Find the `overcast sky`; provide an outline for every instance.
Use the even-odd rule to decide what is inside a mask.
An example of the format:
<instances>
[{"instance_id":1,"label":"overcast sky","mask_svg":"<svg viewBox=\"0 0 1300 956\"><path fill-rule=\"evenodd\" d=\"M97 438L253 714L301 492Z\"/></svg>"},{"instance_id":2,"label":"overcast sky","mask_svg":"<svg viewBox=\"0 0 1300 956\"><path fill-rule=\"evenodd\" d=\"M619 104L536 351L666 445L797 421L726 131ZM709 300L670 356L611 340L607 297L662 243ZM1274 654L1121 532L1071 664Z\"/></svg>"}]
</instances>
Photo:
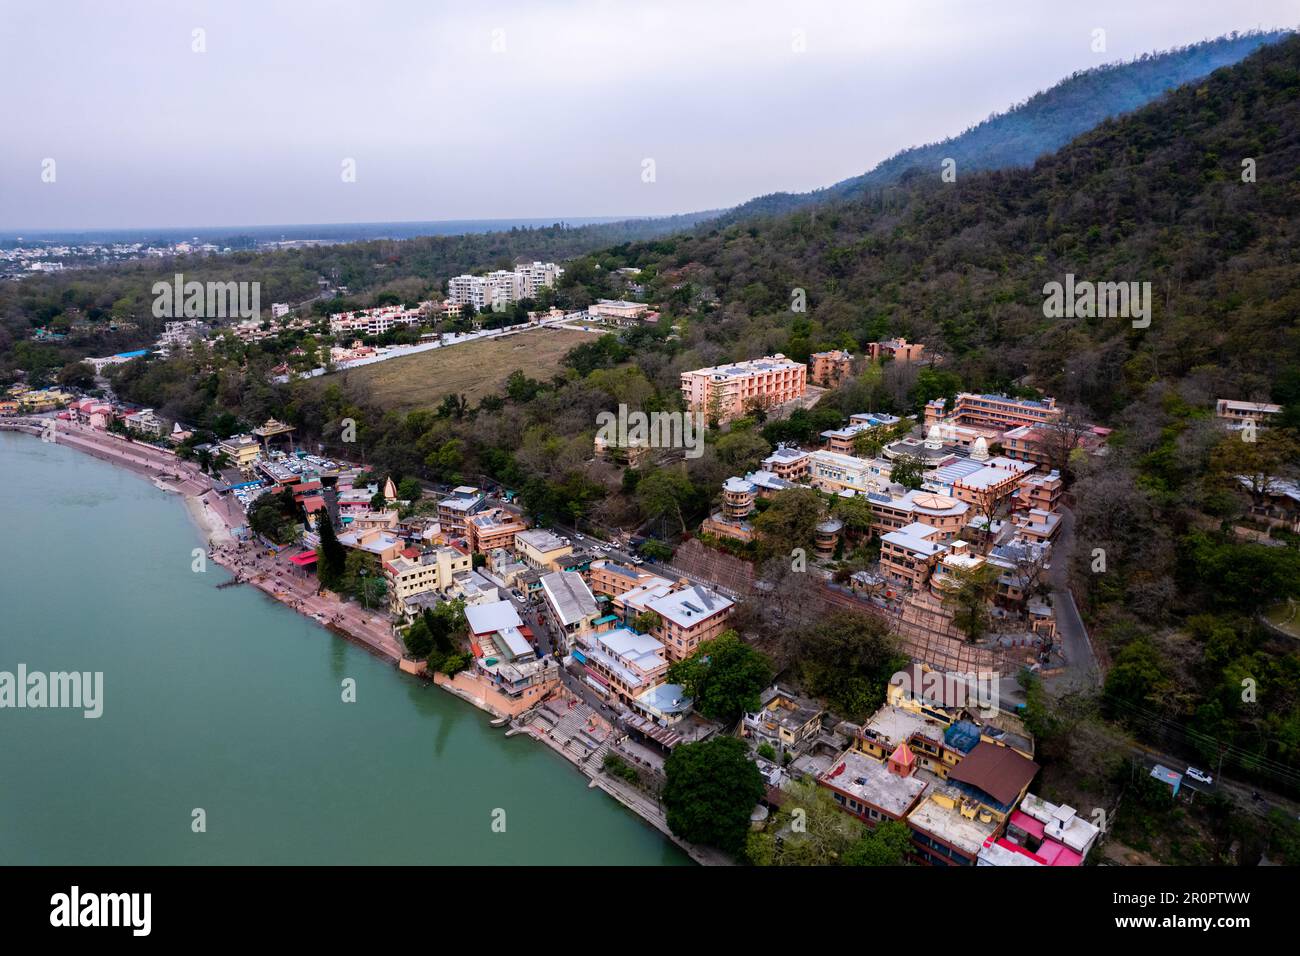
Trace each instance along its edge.
<instances>
[{"instance_id":1,"label":"overcast sky","mask_svg":"<svg viewBox=\"0 0 1300 956\"><path fill-rule=\"evenodd\" d=\"M663 214L729 206L764 192L810 190L862 172L900 149L951 135L1080 69L1237 30L1300 25L1298 0L780 0L686 0L660 3L606 0L211 0L207 2L132 0L0 0L0 228L61 229ZM1091 50L1096 28L1106 30L1106 52ZM42 162L54 158L54 183L42 182ZM355 182L343 182L344 160L355 161ZM654 160L654 182L642 181L646 159Z\"/></svg>"}]
</instances>

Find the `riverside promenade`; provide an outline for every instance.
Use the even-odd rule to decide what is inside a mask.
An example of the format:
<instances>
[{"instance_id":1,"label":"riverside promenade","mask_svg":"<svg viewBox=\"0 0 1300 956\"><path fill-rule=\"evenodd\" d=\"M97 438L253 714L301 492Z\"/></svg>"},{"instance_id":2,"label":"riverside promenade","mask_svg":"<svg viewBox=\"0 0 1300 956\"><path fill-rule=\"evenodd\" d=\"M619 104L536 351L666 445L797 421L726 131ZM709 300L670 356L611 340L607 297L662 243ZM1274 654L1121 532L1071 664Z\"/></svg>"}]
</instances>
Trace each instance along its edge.
<instances>
[{"instance_id":1,"label":"riverside promenade","mask_svg":"<svg viewBox=\"0 0 1300 956\"><path fill-rule=\"evenodd\" d=\"M315 576L291 564L286 553L276 554L252 542L239 540L233 532L247 521L236 500L216 494L212 480L195 466L164 450L65 421L56 422L53 441L120 466L151 480L159 489L181 495L189 514L207 542L210 559L233 574L233 581L251 585L341 637L397 664L405 650L383 610L374 611L318 593ZM588 777L590 787L600 789L669 838L701 865L732 865L734 861L717 850L688 843L671 833L663 806L642 791L606 774L601 763L609 744L594 751L570 746L571 735L551 732L533 722L542 711L541 705L509 724L511 734L524 734L544 745ZM548 705L572 708L583 724L598 730L600 737L612 743L616 730L581 700L565 689ZM40 437L45 419L0 419L0 429L20 431ZM477 707L474 701L448 687L442 688Z\"/></svg>"},{"instance_id":2,"label":"riverside promenade","mask_svg":"<svg viewBox=\"0 0 1300 956\"><path fill-rule=\"evenodd\" d=\"M344 638L396 663L405 651L382 609L375 611L318 592L315 578L292 565L284 554L275 555L253 542L240 542L232 532L247 522L236 500L216 494L212 480L193 463L183 461L169 451L75 423L49 418L0 419L0 427L39 436L52 434L54 443L65 445L148 478L162 490L182 495L188 512L203 535L213 562L230 571L238 582L251 585ZM53 422L53 432L46 431Z\"/></svg>"}]
</instances>

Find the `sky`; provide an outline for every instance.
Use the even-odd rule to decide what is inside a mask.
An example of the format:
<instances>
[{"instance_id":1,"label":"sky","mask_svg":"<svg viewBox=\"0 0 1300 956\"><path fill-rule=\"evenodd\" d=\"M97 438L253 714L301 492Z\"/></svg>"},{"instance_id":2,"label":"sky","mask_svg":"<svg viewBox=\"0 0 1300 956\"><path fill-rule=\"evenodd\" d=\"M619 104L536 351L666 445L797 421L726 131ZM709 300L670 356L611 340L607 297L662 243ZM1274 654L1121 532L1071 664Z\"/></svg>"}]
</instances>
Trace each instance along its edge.
<instances>
[{"instance_id":1,"label":"sky","mask_svg":"<svg viewBox=\"0 0 1300 956\"><path fill-rule=\"evenodd\" d=\"M1300 0L713 0L658 3L608 0L85 0L0 0L0 229L88 229L510 218L657 215L727 207L768 192L810 190L865 171L901 149L950 136L1079 70L1239 30L1300 26ZM1105 52L1093 51L1095 30L1105 30Z\"/></svg>"}]
</instances>

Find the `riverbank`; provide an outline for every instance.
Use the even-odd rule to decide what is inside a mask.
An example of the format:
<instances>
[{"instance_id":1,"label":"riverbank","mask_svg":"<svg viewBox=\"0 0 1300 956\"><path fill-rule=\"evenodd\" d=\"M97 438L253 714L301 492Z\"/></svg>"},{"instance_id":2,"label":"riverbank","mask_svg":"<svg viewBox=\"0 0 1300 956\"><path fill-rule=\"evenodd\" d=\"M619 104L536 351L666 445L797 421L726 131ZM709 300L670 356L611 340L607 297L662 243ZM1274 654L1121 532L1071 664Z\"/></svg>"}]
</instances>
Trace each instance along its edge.
<instances>
[{"instance_id":1,"label":"riverbank","mask_svg":"<svg viewBox=\"0 0 1300 956\"><path fill-rule=\"evenodd\" d=\"M87 721L75 709L9 709L0 721L0 752L22 772L5 781L0 837L7 862L30 866L464 865L468 866L695 865L680 849L616 804L589 792L583 779L538 746L509 738L477 711L400 671L353 641L331 639L314 623L247 587L216 587L231 577L208 562L207 574L192 571L197 532L186 510L139 477L67 448L0 431L0 502L14 546L0 549L6 620L0 670L103 672L103 715ZM70 540L94 572L73 588L53 589L51 571L65 555ZM191 829L196 808L206 811L206 833Z\"/></svg>"},{"instance_id":2,"label":"riverbank","mask_svg":"<svg viewBox=\"0 0 1300 956\"><path fill-rule=\"evenodd\" d=\"M332 596L317 593L314 576L236 537L233 531L244 523L241 509L212 490L212 482L193 467L151 447L96 434L86 435L58 423L57 442L148 479L157 488L180 496L193 527L206 543L212 562L232 573L232 583L250 584L274 600L294 610L343 639L396 666L401 660L405 649L385 618ZM639 792L607 777L599 760L582 759L556 740L538 732L538 728L512 725L513 733L523 733L541 743L588 778L588 787L601 789L687 853L695 862L709 866L732 862L706 848L696 847L676 838L668 828L662 809ZM492 710L453 688L439 684L443 690L485 713L497 716ZM38 437L41 429L13 428L11 422L0 425Z\"/></svg>"}]
</instances>

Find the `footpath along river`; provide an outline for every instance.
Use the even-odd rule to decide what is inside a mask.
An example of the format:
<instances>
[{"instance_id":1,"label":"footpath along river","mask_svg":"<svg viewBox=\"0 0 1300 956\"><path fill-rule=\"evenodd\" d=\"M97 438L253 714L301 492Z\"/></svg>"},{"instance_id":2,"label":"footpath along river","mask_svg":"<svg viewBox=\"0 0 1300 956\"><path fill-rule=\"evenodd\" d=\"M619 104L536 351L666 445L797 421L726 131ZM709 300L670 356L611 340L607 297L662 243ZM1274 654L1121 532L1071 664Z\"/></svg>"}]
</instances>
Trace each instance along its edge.
<instances>
[{"instance_id":1,"label":"footpath along river","mask_svg":"<svg viewBox=\"0 0 1300 956\"><path fill-rule=\"evenodd\" d=\"M68 448L11 432L0 432L0 672L103 672L103 716L87 720L79 709L0 709L0 862L11 864L688 864L686 854L536 742L491 728L486 714L330 633L250 587L216 588L231 575L210 561L202 574L192 571L193 549L203 544L180 499L134 475ZM346 678L356 681L356 703L342 701ZM206 815L206 833L191 830L196 808Z\"/></svg>"}]
</instances>

